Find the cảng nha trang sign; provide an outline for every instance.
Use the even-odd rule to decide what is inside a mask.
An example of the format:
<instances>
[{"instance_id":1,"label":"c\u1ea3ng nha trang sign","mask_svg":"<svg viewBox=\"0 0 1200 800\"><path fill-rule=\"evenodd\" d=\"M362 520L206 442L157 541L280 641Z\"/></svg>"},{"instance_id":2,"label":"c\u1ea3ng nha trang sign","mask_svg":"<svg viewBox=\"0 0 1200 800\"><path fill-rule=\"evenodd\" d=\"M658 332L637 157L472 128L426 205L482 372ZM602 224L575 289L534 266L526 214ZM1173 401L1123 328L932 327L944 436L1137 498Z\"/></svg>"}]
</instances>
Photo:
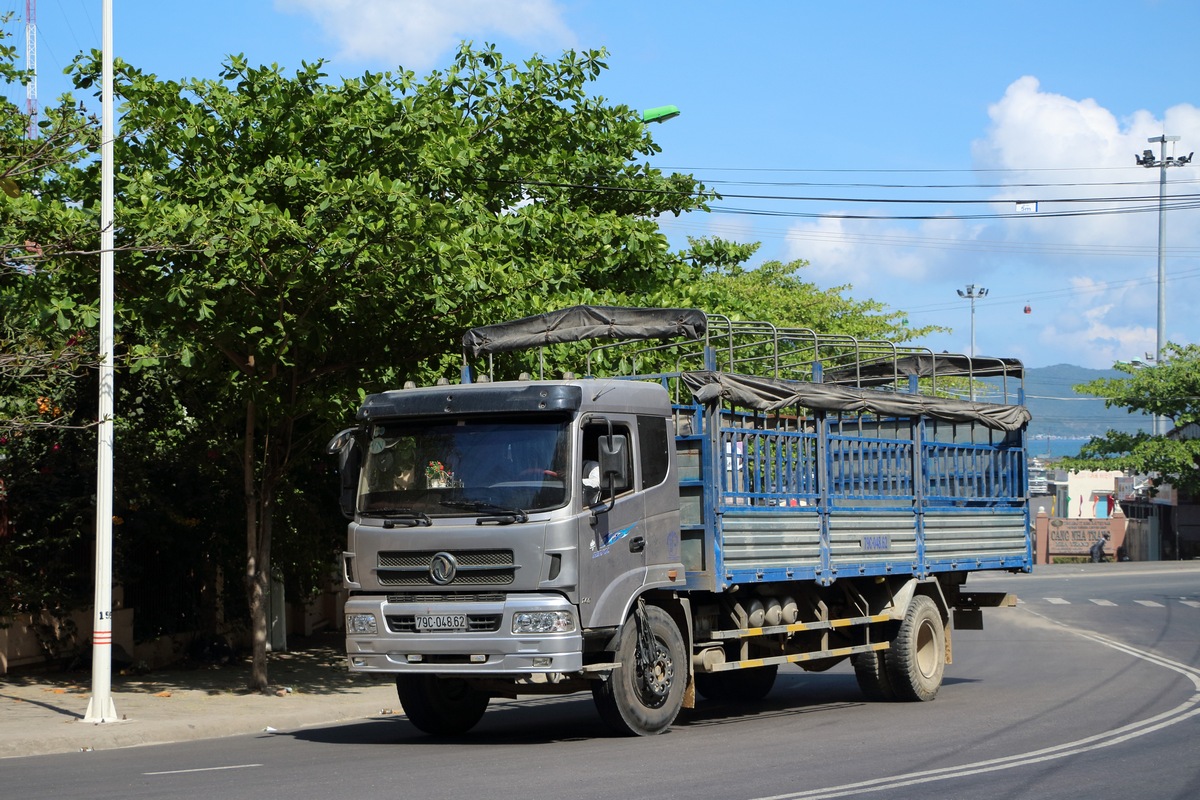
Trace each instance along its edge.
<instances>
[{"instance_id":1,"label":"c\u1ea3ng nha trang sign","mask_svg":"<svg viewBox=\"0 0 1200 800\"><path fill-rule=\"evenodd\" d=\"M1109 519L1086 519L1052 518L1049 523L1048 549L1050 555L1088 555L1090 546L1110 530Z\"/></svg>"}]
</instances>

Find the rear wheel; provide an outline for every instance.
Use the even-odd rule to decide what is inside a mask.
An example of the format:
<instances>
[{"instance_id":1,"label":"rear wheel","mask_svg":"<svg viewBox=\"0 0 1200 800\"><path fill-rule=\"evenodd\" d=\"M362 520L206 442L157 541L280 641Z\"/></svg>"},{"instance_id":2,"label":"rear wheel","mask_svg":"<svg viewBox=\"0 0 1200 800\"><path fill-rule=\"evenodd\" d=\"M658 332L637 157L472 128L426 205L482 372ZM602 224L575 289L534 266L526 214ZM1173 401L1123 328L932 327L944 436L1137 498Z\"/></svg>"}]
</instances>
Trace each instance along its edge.
<instances>
[{"instance_id":1,"label":"rear wheel","mask_svg":"<svg viewBox=\"0 0 1200 800\"><path fill-rule=\"evenodd\" d=\"M403 674L396 677L398 697L405 713L414 726L423 732L432 735L450 736L465 733L476 725L483 716L489 701L489 695L470 686L466 681L456 678L442 678L431 675L411 675Z\"/></svg>"},{"instance_id":2,"label":"rear wheel","mask_svg":"<svg viewBox=\"0 0 1200 800\"><path fill-rule=\"evenodd\" d=\"M860 688L868 700L878 702L893 701L897 699L887 669L883 652L877 652L860 653L851 657L851 662L854 668L856 678Z\"/></svg>"},{"instance_id":3,"label":"rear wheel","mask_svg":"<svg viewBox=\"0 0 1200 800\"><path fill-rule=\"evenodd\" d=\"M912 599L899 630L884 658L889 678L898 700L929 701L934 699L942 682L945 664L945 631L941 615L935 603L928 596L918 595Z\"/></svg>"},{"instance_id":4,"label":"rear wheel","mask_svg":"<svg viewBox=\"0 0 1200 800\"><path fill-rule=\"evenodd\" d=\"M717 702L739 702L750 703L759 701L766 697L773 687L778 673L778 665L770 665L762 667L712 673L696 673L694 677L697 692L707 699Z\"/></svg>"},{"instance_id":5,"label":"rear wheel","mask_svg":"<svg viewBox=\"0 0 1200 800\"><path fill-rule=\"evenodd\" d=\"M619 733L630 735L654 735L666 731L675 719L682 705L687 676L687 653L680 631L668 613L658 606L643 606L624 623L614 642L615 660L621 665L613 670L608 680L593 684L593 697L601 716L609 726Z\"/></svg>"}]
</instances>

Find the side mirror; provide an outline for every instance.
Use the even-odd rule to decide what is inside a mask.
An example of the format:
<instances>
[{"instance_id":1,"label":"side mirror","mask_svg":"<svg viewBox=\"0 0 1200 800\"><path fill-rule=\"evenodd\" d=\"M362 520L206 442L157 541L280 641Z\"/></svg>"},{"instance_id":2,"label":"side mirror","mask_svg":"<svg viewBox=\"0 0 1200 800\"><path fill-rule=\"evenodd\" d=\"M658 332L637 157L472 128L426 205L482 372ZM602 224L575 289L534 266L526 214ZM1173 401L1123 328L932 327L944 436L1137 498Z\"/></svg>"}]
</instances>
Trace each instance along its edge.
<instances>
[{"instance_id":1,"label":"side mirror","mask_svg":"<svg viewBox=\"0 0 1200 800\"><path fill-rule=\"evenodd\" d=\"M355 437L356 429L352 428L341 432L331 439L326 449L329 454L338 456L340 480L340 505L343 515L348 519L354 519L359 474L362 463L362 452Z\"/></svg>"},{"instance_id":2,"label":"side mirror","mask_svg":"<svg viewBox=\"0 0 1200 800\"><path fill-rule=\"evenodd\" d=\"M599 438L598 445L598 451L602 482L607 483L611 495L615 496L615 486L626 487L629 483L627 451L628 441L626 435L610 435Z\"/></svg>"}]
</instances>

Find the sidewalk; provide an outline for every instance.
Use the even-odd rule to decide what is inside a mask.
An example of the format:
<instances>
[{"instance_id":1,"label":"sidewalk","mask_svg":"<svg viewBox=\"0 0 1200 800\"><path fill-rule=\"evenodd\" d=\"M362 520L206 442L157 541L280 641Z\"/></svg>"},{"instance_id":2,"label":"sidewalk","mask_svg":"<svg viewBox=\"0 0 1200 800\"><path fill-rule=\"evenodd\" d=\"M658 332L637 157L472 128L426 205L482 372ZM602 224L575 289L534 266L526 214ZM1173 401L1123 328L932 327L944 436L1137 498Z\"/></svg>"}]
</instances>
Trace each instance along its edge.
<instances>
[{"instance_id":1,"label":"sidewalk","mask_svg":"<svg viewBox=\"0 0 1200 800\"><path fill-rule=\"evenodd\" d=\"M393 683L371 676L352 675L346 668L342 636L315 637L291 652L270 655L269 677L275 693L267 695L246 692L250 668L246 659L222 666L161 669L146 675L112 675L112 698L121 722L83 723L92 689L90 670L71 672L23 672L0 676L0 758L125 747L263 732L268 729L281 731L401 713Z\"/></svg>"}]
</instances>

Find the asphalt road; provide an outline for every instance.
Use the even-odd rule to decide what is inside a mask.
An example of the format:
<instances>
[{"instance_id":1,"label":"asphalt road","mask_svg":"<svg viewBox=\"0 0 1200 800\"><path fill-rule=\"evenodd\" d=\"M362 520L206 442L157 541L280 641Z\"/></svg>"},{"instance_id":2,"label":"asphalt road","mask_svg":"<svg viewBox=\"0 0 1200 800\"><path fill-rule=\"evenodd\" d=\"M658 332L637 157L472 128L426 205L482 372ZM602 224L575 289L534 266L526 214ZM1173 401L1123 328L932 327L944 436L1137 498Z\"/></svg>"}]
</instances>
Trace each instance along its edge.
<instances>
[{"instance_id":1,"label":"asphalt road","mask_svg":"<svg viewBox=\"0 0 1200 800\"><path fill-rule=\"evenodd\" d=\"M846 797L911 798L1180 798L1200 798L1200 565L1107 565L1050 569L1031 576L998 575L971 581L973 588L1014 591L1023 599L1019 608L987 611L986 631L954 631L955 658L937 700L924 704L864 703L848 665L819 675L787 670L766 702L749 709L707 703L684 715L668 734L647 739L611 738L586 695L522 700L495 705L472 735L460 741L427 739L399 717L277 734L111 751L11 759L0 765L0 792L12 798L329 798L333 796L427 798L709 798L757 800Z\"/></svg>"}]
</instances>

